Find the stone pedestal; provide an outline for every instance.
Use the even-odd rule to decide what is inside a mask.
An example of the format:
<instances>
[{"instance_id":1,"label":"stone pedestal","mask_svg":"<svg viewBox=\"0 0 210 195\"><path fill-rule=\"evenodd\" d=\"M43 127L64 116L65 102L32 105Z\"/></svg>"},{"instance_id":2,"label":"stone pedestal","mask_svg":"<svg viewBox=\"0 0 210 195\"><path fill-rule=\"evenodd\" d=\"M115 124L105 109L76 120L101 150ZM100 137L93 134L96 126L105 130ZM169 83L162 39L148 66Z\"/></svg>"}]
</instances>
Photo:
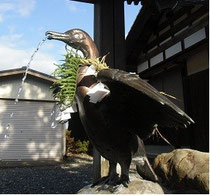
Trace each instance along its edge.
<instances>
[{"instance_id":1,"label":"stone pedestal","mask_svg":"<svg viewBox=\"0 0 210 195\"><path fill-rule=\"evenodd\" d=\"M196 190L201 193L209 193L209 153L201 152L196 150L188 149L178 149L168 153L164 153L159 155L155 158L154 165L154 169L156 173L162 178L163 182L167 183L168 186L174 189L185 190Z\"/></svg>"},{"instance_id":2,"label":"stone pedestal","mask_svg":"<svg viewBox=\"0 0 210 195\"><path fill-rule=\"evenodd\" d=\"M91 188L91 185L86 186L79 191L78 193L81 194L164 194L164 191L162 187L157 183L141 179L139 176L131 175L130 178L131 182L129 183L128 188L124 187L122 184L117 186L105 185L96 185L95 187Z\"/></svg>"}]
</instances>

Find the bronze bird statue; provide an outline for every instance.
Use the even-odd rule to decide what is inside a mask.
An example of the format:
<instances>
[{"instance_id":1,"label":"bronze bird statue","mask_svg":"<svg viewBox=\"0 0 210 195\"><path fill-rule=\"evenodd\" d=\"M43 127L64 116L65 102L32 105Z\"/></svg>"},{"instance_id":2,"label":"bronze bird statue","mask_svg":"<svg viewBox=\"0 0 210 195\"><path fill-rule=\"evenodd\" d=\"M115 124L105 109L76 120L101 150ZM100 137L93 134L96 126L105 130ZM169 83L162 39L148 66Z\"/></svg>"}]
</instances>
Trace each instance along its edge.
<instances>
[{"instance_id":1,"label":"bronze bird statue","mask_svg":"<svg viewBox=\"0 0 210 195\"><path fill-rule=\"evenodd\" d=\"M144 177L154 181L159 181L148 160L144 148L143 140L152 134L157 125L165 127L186 127L194 122L190 117L153 87L145 81L140 78L137 74L130 73L116 69L104 69L97 73L87 74L89 70L90 65L79 67L78 74L76 96L76 101L78 105L80 118L91 143L98 151L101 155L109 161L109 172L108 176L102 179L103 183L114 184L122 184L127 187L129 180L129 169L133 156L136 163L138 172ZM46 32L48 39L53 39L61 41L74 48L81 51L86 58L94 58L99 57L98 51L93 41L87 33L79 29L73 29L63 33L59 33L51 31ZM105 92L102 96L95 94L93 88L100 84ZM116 166L118 162L121 167L121 175L119 178L116 170Z\"/></svg>"}]
</instances>

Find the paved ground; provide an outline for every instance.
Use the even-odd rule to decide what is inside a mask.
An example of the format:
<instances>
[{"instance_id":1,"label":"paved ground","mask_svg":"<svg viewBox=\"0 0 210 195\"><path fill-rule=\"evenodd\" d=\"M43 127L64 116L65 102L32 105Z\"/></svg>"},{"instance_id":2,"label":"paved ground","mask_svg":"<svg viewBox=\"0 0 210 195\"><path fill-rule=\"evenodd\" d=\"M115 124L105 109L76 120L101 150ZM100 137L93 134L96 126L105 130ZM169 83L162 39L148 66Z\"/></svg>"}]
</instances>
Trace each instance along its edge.
<instances>
[{"instance_id":1,"label":"paved ground","mask_svg":"<svg viewBox=\"0 0 210 195\"><path fill-rule=\"evenodd\" d=\"M17 166L15 162L9 163L4 163L0 162L0 194L74 194L84 187L92 183L92 174L93 170L92 163L92 158L87 156L83 156L79 155L81 156L68 157L68 159L61 163L54 163L50 162L47 166L46 163L40 162L39 164L35 163L18 163ZM180 192L180 189L172 190L167 190L164 188L165 193L175 194ZM136 174L135 166L132 162L130 169L130 174ZM181 194L191 194L196 192L190 192L186 191Z\"/></svg>"},{"instance_id":2,"label":"paved ground","mask_svg":"<svg viewBox=\"0 0 210 195\"><path fill-rule=\"evenodd\" d=\"M0 168L0 193L9 194L15 194L13 193L23 194L27 193L34 194L68 194L75 193L86 185L91 184L92 180L92 159L84 156L78 156L80 157L68 158L65 162L57 164L45 166L45 165L29 167L27 165L18 168L14 166L10 168Z\"/></svg>"}]
</instances>

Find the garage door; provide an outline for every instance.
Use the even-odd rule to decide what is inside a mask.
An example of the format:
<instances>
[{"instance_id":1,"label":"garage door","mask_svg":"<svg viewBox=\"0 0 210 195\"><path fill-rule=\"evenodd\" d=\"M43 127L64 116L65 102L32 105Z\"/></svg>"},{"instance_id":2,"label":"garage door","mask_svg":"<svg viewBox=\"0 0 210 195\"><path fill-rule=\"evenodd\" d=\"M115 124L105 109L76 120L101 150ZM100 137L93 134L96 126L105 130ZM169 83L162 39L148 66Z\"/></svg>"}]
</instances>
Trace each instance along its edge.
<instances>
[{"instance_id":1,"label":"garage door","mask_svg":"<svg viewBox=\"0 0 210 195\"><path fill-rule=\"evenodd\" d=\"M54 160L61 159L64 153L64 132L63 128L61 124L51 127L53 120L52 118L55 104L54 102L48 102L26 101L20 101L15 105L13 100L0 100L0 160L43 160L41 159ZM12 117L9 116L12 114Z\"/></svg>"}]
</instances>

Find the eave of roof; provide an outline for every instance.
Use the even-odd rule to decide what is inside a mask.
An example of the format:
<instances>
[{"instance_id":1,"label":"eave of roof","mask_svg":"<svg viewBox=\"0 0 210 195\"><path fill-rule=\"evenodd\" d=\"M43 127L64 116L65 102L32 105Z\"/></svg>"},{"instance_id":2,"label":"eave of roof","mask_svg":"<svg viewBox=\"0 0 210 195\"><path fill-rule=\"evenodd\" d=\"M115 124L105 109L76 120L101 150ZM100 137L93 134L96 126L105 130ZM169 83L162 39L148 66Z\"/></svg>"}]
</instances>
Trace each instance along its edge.
<instances>
[{"instance_id":1,"label":"eave of roof","mask_svg":"<svg viewBox=\"0 0 210 195\"><path fill-rule=\"evenodd\" d=\"M140 1L141 2L149 1L151 0L123 0L121 1L125 1L129 4L131 4L133 1L134 5L138 5ZM93 3L91 4L97 3L103 0L69 0L72 1L82 2L89 3Z\"/></svg>"},{"instance_id":2,"label":"eave of roof","mask_svg":"<svg viewBox=\"0 0 210 195\"><path fill-rule=\"evenodd\" d=\"M27 73L28 75L32 75L32 76L46 80L51 82L55 82L57 79L54 77L38 71L31 69L29 69ZM21 67L23 68L12 69L0 71L0 77L5 77L15 75L24 74L26 70L26 67Z\"/></svg>"},{"instance_id":3,"label":"eave of roof","mask_svg":"<svg viewBox=\"0 0 210 195\"><path fill-rule=\"evenodd\" d=\"M150 6L146 5L142 7L135 20L126 38L126 62L129 67L136 67L137 59L147 44L150 37L158 28L159 23L164 14L173 11L174 15L174 18L180 14L176 14L177 9L176 8L180 7L182 8L177 10L183 15L189 12L189 10L193 8L193 5L202 5L208 8L207 3L208 5L208 0L180 0L177 5L177 6L172 9L171 5L172 5L173 0L169 0L167 1L162 1L162 9L161 7L159 11L157 6L151 4ZM156 0L161 3L161 0ZM172 16L170 16L170 19L172 19ZM165 23L169 26L170 24Z\"/></svg>"}]
</instances>

